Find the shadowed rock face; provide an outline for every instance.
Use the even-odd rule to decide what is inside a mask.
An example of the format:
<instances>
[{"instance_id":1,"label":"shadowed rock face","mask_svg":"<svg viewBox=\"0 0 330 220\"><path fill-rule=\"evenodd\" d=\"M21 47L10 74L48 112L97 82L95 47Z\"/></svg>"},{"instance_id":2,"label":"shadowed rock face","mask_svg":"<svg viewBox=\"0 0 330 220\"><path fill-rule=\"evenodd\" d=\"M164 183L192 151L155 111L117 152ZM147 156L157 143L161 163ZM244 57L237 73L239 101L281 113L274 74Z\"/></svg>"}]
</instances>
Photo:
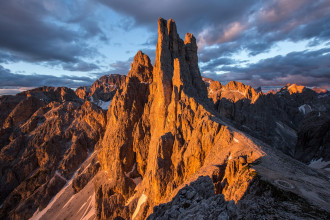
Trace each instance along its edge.
<instances>
[{"instance_id":1,"label":"shadowed rock face","mask_svg":"<svg viewBox=\"0 0 330 220\"><path fill-rule=\"evenodd\" d=\"M110 75L105 75L96 80L91 87L87 86L80 87L75 90L76 95L80 98L86 100L95 101L93 102L102 101L108 101L112 99L115 94L117 90L122 84L125 81L126 75L112 74Z\"/></svg>"},{"instance_id":2,"label":"shadowed rock face","mask_svg":"<svg viewBox=\"0 0 330 220\"><path fill-rule=\"evenodd\" d=\"M225 201L224 196L221 194L216 195L214 189L213 183L211 178L207 176L201 176L195 181L179 190L177 194L171 202L154 207L153 213L147 218L148 220L159 219L165 220L170 218L177 219L229 219L229 217L232 219L237 218L237 208L233 201L229 202Z\"/></svg>"},{"instance_id":3,"label":"shadowed rock face","mask_svg":"<svg viewBox=\"0 0 330 220\"><path fill-rule=\"evenodd\" d=\"M218 215L219 218L238 218L247 208L242 205L240 210L236 211L235 203L246 200L245 204L256 203L259 207L270 201L253 201L249 195L256 192L250 189L254 183L257 188L266 188L274 185L278 178L282 178L297 186L292 191L303 198L308 196L304 193L308 184L313 184L313 189L324 195L328 195L327 191L321 188L330 183L323 179L318 183L312 183L310 179L303 183L302 179L306 174L292 175L292 171L297 169L310 175L312 171L304 165L295 161L254 138L245 135L221 120L221 116L213 109L213 105L208 98L207 88L202 80L198 67L197 48L196 41L192 34L187 34L184 41L180 39L173 20L158 19L158 39L155 64L152 68L147 56L140 52L136 55L130 72L125 83L117 92L108 111L108 122L105 134L100 146L98 156L104 175L104 179L96 184L96 214L99 219L131 218L138 219L143 219L155 212L150 218L167 217L167 210L176 210L174 216L184 216L176 212L187 205L183 202L177 201L179 190L187 184L195 181L200 176L210 176L213 188L205 194L222 193L226 201L234 200L231 204L233 212L227 211L206 212L204 216ZM245 93L240 93L240 98L256 99L260 94L255 92L252 88L239 83L230 83L227 88L233 90L239 90L244 89ZM209 202L208 198L201 196L199 201L192 207L201 207ZM301 213L289 210L287 216L298 218L302 217ZM281 204L285 201L280 198L274 198L274 204ZM262 212L262 218L272 217L271 212ZM255 178L262 178L264 184L255 184ZM154 206L168 202L166 206L153 210ZM298 200L293 202L298 208L302 208L302 203ZM222 84L215 84L212 88L222 88ZM228 207L223 200L219 199L224 208ZM318 203L316 198L310 198L310 202ZM329 200L322 200L321 204L326 204ZM191 210L185 213L195 213ZM322 212L321 217L327 212Z\"/></svg>"},{"instance_id":4,"label":"shadowed rock face","mask_svg":"<svg viewBox=\"0 0 330 220\"><path fill-rule=\"evenodd\" d=\"M324 112L320 113L316 112L311 112L308 116L303 119L300 125L298 132L298 140L295 149L295 153L294 157L302 162L309 163L313 160L318 160L320 159L324 161L330 161L330 114L325 114ZM329 166L326 167L329 168Z\"/></svg>"},{"instance_id":5,"label":"shadowed rock face","mask_svg":"<svg viewBox=\"0 0 330 220\"><path fill-rule=\"evenodd\" d=\"M49 87L42 87L12 96L4 96L0 98L1 117L0 140L0 169L1 175L0 201L1 205L0 214L0 219L28 219L38 209L43 209L53 197L71 177L75 171L90 153L94 151L94 146L103 133L106 122L105 113L99 108L93 104L79 99L72 90L64 87L57 88Z\"/></svg>"},{"instance_id":6,"label":"shadowed rock face","mask_svg":"<svg viewBox=\"0 0 330 220\"><path fill-rule=\"evenodd\" d=\"M208 87L208 96L212 100L217 111L224 117L232 121L236 127L265 142L287 154L300 160L307 163L313 159L316 160L327 154L322 153L315 153L324 146L328 149L327 145L321 140L324 132L316 132L308 137L304 137L303 133L307 133L307 127L315 129L321 127L319 122L314 125L307 125L315 119L321 121L325 121L330 114L330 98L327 96L320 96L312 90L295 84L289 84L277 92L265 94L261 92L257 92L251 87L238 82L230 81L225 87L218 82L205 78L205 82ZM314 139L312 146L309 144L309 150L305 151L307 139ZM313 114L317 116L319 118L314 118Z\"/></svg>"}]
</instances>

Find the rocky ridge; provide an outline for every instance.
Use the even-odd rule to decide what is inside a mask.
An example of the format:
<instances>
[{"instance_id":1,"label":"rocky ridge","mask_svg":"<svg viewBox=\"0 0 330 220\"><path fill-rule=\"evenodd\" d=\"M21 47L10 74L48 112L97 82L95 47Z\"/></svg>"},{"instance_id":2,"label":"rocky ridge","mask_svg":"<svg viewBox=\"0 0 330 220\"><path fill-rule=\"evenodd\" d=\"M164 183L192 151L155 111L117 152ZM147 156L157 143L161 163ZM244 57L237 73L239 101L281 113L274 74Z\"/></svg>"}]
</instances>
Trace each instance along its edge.
<instances>
[{"instance_id":1,"label":"rocky ridge","mask_svg":"<svg viewBox=\"0 0 330 220\"><path fill-rule=\"evenodd\" d=\"M150 218L156 218L177 206L176 211L184 207L184 203L174 201L180 189L197 180L199 176L210 176L216 194L223 194L226 201L234 201L238 211L234 214L217 212L219 218L228 214L231 219L244 217L244 213L252 212L249 218L268 218L285 216L291 218L307 218L311 215L326 219L329 209L329 193L325 188L330 182L320 174L258 140L238 131L217 112L207 98L207 89L202 80L198 67L197 49L196 40L192 34L186 34L184 41L180 39L173 20L158 19L158 39L155 65L152 67L143 53L139 52L134 59L131 70L125 82L115 95L108 111L108 123L104 137L100 143L98 157L105 177L96 184L96 214L99 219L144 219L154 212ZM228 87L238 90L242 87L247 90L241 95L245 98L258 97L260 93L250 92L251 88L232 82ZM276 215L276 210L261 208L266 206L273 207L283 207L284 213ZM286 191L296 196L294 200L284 196L276 196L275 194L285 195ZM152 208L162 203L169 203L159 209ZM208 204L210 201L202 196L200 202ZM286 203L291 204L294 208L284 209ZM263 199L258 200L257 193L264 195ZM173 216L182 216L185 212L177 213ZM206 212L203 218L207 218L210 213ZM306 210L302 214L301 209Z\"/></svg>"},{"instance_id":2,"label":"rocky ridge","mask_svg":"<svg viewBox=\"0 0 330 220\"><path fill-rule=\"evenodd\" d=\"M307 121L311 122L312 115L317 115L321 121L327 121L327 118L330 114L330 98L326 96L319 96L319 94L308 88L294 84L288 84L277 92L265 94L261 92L257 92L251 87L238 82L229 82L225 87L219 82L208 79L206 83L208 87L208 97L213 100L214 106L221 115L231 121L239 129L259 139L293 157L299 158L295 156L296 152L302 152L301 158L309 158L309 161L305 160L300 160L306 162L320 159L324 154L320 154L304 152L305 147L296 145L301 145L301 134L306 127L302 121ZM313 152L317 151L325 145L316 142L313 148Z\"/></svg>"},{"instance_id":3,"label":"rocky ridge","mask_svg":"<svg viewBox=\"0 0 330 220\"><path fill-rule=\"evenodd\" d=\"M102 109L107 110L110 103L116 92L119 88L125 81L126 75L112 74L110 75L105 75L96 80L90 87L88 86L78 87L75 91L76 95L81 99L90 101L101 107Z\"/></svg>"},{"instance_id":4,"label":"rocky ridge","mask_svg":"<svg viewBox=\"0 0 330 220\"><path fill-rule=\"evenodd\" d=\"M0 98L1 117L0 140L0 164L1 180L0 200L1 204L0 219L29 219L37 209L43 209L48 203L67 182L85 159L94 151L94 146L102 135L106 124L105 112L90 102L85 102L75 95L73 90L63 87L43 87L20 93L15 96L4 96Z\"/></svg>"}]
</instances>

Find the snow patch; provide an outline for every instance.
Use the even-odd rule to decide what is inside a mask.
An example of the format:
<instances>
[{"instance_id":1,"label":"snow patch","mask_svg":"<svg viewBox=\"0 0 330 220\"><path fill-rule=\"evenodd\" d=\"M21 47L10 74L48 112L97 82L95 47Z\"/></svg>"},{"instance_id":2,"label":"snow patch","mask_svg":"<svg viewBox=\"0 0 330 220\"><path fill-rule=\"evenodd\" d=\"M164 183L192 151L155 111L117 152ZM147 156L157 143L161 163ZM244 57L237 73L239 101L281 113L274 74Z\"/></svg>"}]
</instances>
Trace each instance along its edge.
<instances>
[{"instance_id":1,"label":"snow patch","mask_svg":"<svg viewBox=\"0 0 330 220\"><path fill-rule=\"evenodd\" d=\"M240 141L235 138L232 139L237 143L240 143L238 142Z\"/></svg>"},{"instance_id":2,"label":"snow patch","mask_svg":"<svg viewBox=\"0 0 330 220\"><path fill-rule=\"evenodd\" d=\"M307 114L312 111L312 109L310 105L306 104L303 104L305 105L300 105L302 106L298 107L298 110L304 114Z\"/></svg>"},{"instance_id":3,"label":"snow patch","mask_svg":"<svg viewBox=\"0 0 330 220\"><path fill-rule=\"evenodd\" d=\"M85 173L90 166L91 165L91 161L84 169L82 173Z\"/></svg>"},{"instance_id":4,"label":"snow patch","mask_svg":"<svg viewBox=\"0 0 330 220\"><path fill-rule=\"evenodd\" d=\"M56 169L55 174L56 175L66 182L68 181L62 176L61 175Z\"/></svg>"},{"instance_id":5,"label":"snow patch","mask_svg":"<svg viewBox=\"0 0 330 220\"><path fill-rule=\"evenodd\" d=\"M71 179L67 180L63 177L62 177L58 171L55 171L55 175L57 175L61 178L63 178L66 182L66 183L60 191L53 197L45 208L41 211L40 212L39 207L37 210L30 219L31 220L38 220L42 218L49 210L53 208L53 206L66 192L68 188L68 187L72 187L72 182L78 171L83 164L93 155L94 155L95 151L93 153L89 155L86 159L75 172L72 176ZM71 197L70 200L73 199L74 196ZM66 202L65 206L68 205ZM95 201L95 198L94 199Z\"/></svg>"},{"instance_id":6,"label":"snow patch","mask_svg":"<svg viewBox=\"0 0 330 220\"><path fill-rule=\"evenodd\" d=\"M136 194L135 194L129 198L125 204L125 206L128 206L135 197Z\"/></svg>"},{"instance_id":7,"label":"snow patch","mask_svg":"<svg viewBox=\"0 0 330 220\"><path fill-rule=\"evenodd\" d=\"M277 122L275 123L282 128L284 128L284 127L281 123Z\"/></svg>"},{"instance_id":8,"label":"snow patch","mask_svg":"<svg viewBox=\"0 0 330 220\"><path fill-rule=\"evenodd\" d=\"M330 161L323 161L323 158L321 158L317 160L312 160L308 166L315 169L322 169L329 165L330 163Z\"/></svg>"},{"instance_id":9,"label":"snow patch","mask_svg":"<svg viewBox=\"0 0 330 220\"><path fill-rule=\"evenodd\" d=\"M79 220L89 220L94 214L95 216L95 210L94 206L95 202L95 191L94 194L88 198L89 202L88 206L83 215L81 219Z\"/></svg>"},{"instance_id":10,"label":"snow patch","mask_svg":"<svg viewBox=\"0 0 330 220\"><path fill-rule=\"evenodd\" d=\"M87 201L83 203L80 208L77 212L78 214L80 212L87 203Z\"/></svg>"},{"instance_id":11,"label":"snow patch","mask_svg":"<svg viewBox=\"0 0 330 220\"><path fill-rule=\"evenodd\" d=\"M104 110L108 110L108 109L110 105L112 100L108 101L103 101L99 100L96 104Z\"/></svg>"},{"instance_id":12,"label":"snow patch","mask_svg":"<svg viewBox=\"0 0 330 220\"><path fill-rule=\"evenodd\" d=\"M138 202L137 206L133 214L132 219L133 220L134 220L134 219L139 212L141 205L147 200L147 196L143 193L139 199Z\"/></svg>"},{"instance_id":13,"label":"snow patch","mask_svg":"<svg viewBox=\"0 0 330 220\"><path fill-rule=\"evenodd\" d=\"M39 220L53 205L61 196L66 190L69 186L71 186L72 181L71 181L65 185L52 199L50 203L48 204L46 208L45 208L41 211L40 212L38 207L37 211L34 214L30 219L31 220Z\"/></svg>"},{"instance_id":14,"label":"snow patch","mask_svg":"<svg viewBox=\"0 0 330 220\"><path fill-rule=\"evenodd\" d=\"M75 196L73 195L63 207L64 208L70 203Z\"/></svg>"},{"instance_id":15,"label":"snow patch","mask_svg":"<svg viewBox=\"0 0 330 220\"><path fill-rule=\"evenodd\" d=\"M89 98L90 103L91 102L92 102L100 107L104 110L108 110L109 106L110 105L112 100L106 101L98 100L94 100L94 99L91 95Z\"/></svg>"}]
</instances>

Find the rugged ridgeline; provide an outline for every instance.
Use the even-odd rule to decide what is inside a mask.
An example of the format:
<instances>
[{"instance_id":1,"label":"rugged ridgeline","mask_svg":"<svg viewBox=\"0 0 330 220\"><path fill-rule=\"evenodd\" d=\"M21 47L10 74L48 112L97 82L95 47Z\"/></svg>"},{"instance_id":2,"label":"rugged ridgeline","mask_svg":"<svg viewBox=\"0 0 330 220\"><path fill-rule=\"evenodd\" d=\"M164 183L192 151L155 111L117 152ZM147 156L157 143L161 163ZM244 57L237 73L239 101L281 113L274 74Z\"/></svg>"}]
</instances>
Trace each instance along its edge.
<instances>
[{"instance_id":1,"label":"rugged ridgeline","mask_svg":"<svg viewBox=\"0 0 330 220\"><path fill-rule=\"evenodd\" d=\"M0 119L1 123L0 134L0 170L1 174L0 185L0 219L29 219L37 209L44 209L50 201L69 180L87 157L94 152L94 145L103 135L106 123L106 115L104 111L92 103L84 101L77 97L73 90L63 87L42 87L36 89L20 93L15 96L4 96L0 98ZM90 170L90 174L97 173L97 164ZM77 179L75 186L79 189L81 182ZM96 158L91 163L96 164ZM86 180L91 177L87 175Z\"/></svg>"},{"instance_id":2,"label":"rugged ridgeline","mask_svg":"<svg viewBox=\"0 0 330 220\"><path fill-rule=\"evenodd\" d=\"M102 108L102 109L107 110L112 99L119 88L125 81L126 75L113 74L111 75L105 75L101 77L92 84L92 86L86 86L80 87L75 90L76 95L80 98L86 100L88 100L94 103Z\"/></svg>"},{"instance_id":3,"label":"rugged ridgeline","mask_svg":"<svg viewBox=\"0 0 330 220\"><path fill-rule=\"evenodd\" d=\"M86 100L91 97L95 100L97 100L108 101L112 99L116 91L125 81L126 75L113 74L111 75L105 75L101 77L92 84L92 86L88 86L78 87L75 91L76 95L80 98Z\"/></svg>"},{"instance_id":4,"label":"rugged ridgeline","mask_svg":"<svg viewBox=\"0 0 330 220\"><path fill-rule=\"evenodd\" d=\"M80 87L76 91L66 88L43 87L11 96L0 97L0 170L1 174L0 209L0 219L72 219L185 219L329 219L330 203L329 163L321 161L329 161L329 95L323 90L321 95L301 86L289 85L277 92L265 94L239 82L231 82L224 86L219 82L202 78L199 71L196 40L192 34L186 34L184 42L178 35L174 21L158 20L158 39L155 63L153 67L148 56L139 51L135 57L128 75L110 75L101 77L90 87ZM310 168L306 163L317 160Z\"/></svg>"},{"instance_id":5,"label":"rugged ridgeline","mask_svg":"<svg viewBox=\"0 0 330 220\"><path fill-rule=\"evenodd\" d=\"M108 123L104 137L99 147L98 155L102 170L96 184L96 216L101 219L144 219L150 215L149 219L190 218L197 216L202 219L266 218L325 218L329 217L329 182L327 177L257 140L237 130L229 123L224 122L220 114L212 110L213 105L207 98L207 90L201 78L197 63L197 51L196 40L191 34L187 34L184 41L179 38L173 20L166 21L161 18L158 22L158 39L155 64L153 68L147 56L140 52L136 56L125 83L116 94L108 111ZM256 94L249 94L252 98Z\"/></svg>"},{"instance_id":6,"label":"rugged ridgeline","mask_svg":"<svg viewBox=\"0 0 330 220\"><path fill-rule=\"evenodd\" d=\"M241 83L233 81L224 86L220 82L205 78L204 80L208 88L208 96L212 99L215 109L224 117L230 120L239 129L265 142L275 148L305 163L319 160L330 161L330 133L329 129L330 121L330 98L325 91L318 93L308 88L294 84L289 84L278 91L265 94ZM323 167L328 168L326 162Z\"/></svg>"}]
</instances>

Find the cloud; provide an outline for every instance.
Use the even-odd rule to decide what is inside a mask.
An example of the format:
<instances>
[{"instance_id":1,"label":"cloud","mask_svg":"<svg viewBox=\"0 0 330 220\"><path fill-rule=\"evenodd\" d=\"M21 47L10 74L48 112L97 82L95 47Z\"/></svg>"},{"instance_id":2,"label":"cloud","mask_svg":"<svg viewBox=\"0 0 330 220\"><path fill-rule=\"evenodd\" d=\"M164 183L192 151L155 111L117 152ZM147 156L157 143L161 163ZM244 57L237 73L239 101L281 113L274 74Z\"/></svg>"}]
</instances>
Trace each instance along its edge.
<instances>
[{"instance_id":1,"label":"cloud","mask_svg":"<svg viewBox=\"0 0 330 220\"><path fill-rule=\"evenodd\" d=\"M37 74L27 75L23 74L19 74L13 73L9 70L0 65L0 89L11 89L7 87L11 87L17 88L24 87L29 87L52 86L63 86L71 88L75 88L84 85L90 85L96 80L90 77L70 76L57 76Z\"/></svg>"},{"instance_id":2,"label":"cloud","mask_svg":"<svg viewBox=\"0 0 330 220\"><path fill-rule=\"evenodd\" d=\"M210 0L201 1L197 0L182 0L178 1L174 0L160 1L154 1L142 0L130 1L114 0L110 1L106 0L98 0L98 1L116 11L134 18L136 25L142 25L151 27L153 31L156 26L156 22L159 17L167 18L171 18L177 21L180 26L179 33L184 33L187 31L199 32L205 27L220 24L228 24L242 16L247 15L250 8L260 1L254 0L247 0L243 1L237 0L226 1Z\"/></svg>"},{"instance_id":3,"label":"cloud","mask_svg":"<svg viewBox=\"0 0 330 220\"><path fill-rule=\"evenodd\" d=\"M70 63L62 63L58 64L62 67L62 69L70 71L77 71L84 72L88 72L100 69L100 67L95 64L91 63L89 63L82 61L76 61L78 62Z\"/></svg>"},{"instance_id":4,"label":"cloud","mask_svg":"<svg viewBox=\"0 0 330 220\"><path fill-rule=\"evenodd\" d=\"M110 64L110 69L109 73L112 74L127 74L129 72L131 64L133 60L131 57L129 60L125 61L117 61L113 63Z\"/></svg>"},{"instance_id":5,"label":"cloud","mask_svg":"<svg viewBox=\"0 0 330 220\"><path fill-rule=\"evenodd\" d=\"M21 92L35 88L36 87L9 87L5 88L0 88L0 96L5 95L14 95Z\"/></svg>"},{"instance_id":6,"label":"cloud","mask_svg":"<svg viewBox=\"0 0 330 220\"><path fill-rule=\"evenodd\" d=\"M278 56L262 60L257 63L249 65L248 67L232 66L214 67L212 64L203 68L207 69L211 69L215 72L203 75L216 79L225 82L234 80L243 82L255 86L265 86L284 85L288 83L296 83L308 86L317 86L330 88L329 81L330 83L330 48L325 48L320 50L312 51L293 52L283 56ZM225 72L223 74L213 74L217 71Z\"/></svg>"},{"instance_id":7,"label":"cloud","mask_svg":"<svg viewBox=\"0 0 330 220\"><path fill-rule=\"evenodd\" d=\"M236 63L234 62L236 61L230 58L222 57L218 57L220 58L212 59L209 63L208 61L207 65L200 68L202 72L214 72L219 69L218 66L223 65L228 65Z\"/></svg>"},{"instance_id":8,"label":"cloud","mask_svg":"<svg viewBox=\"0 0 330 220\"><path fill-rule=\"evenodd\" d=\"M42 1L36 0L26 1L13 0L9 1L0 1L0 27L1 31L0 40L0 49L6 53L10 57L5 57L0 53L0 60L2 63L23 61L32 62L50 62L56 61L68 64L73 63L72 69L78 68L79 69L89 69L87 68L79 68L83 62L82 58L88 58L97 56L98 52L96 48L90 46L87 42L88 39L106 40L107 38L99 26L92 13L90 8L91 4L85 1L72 1L69 3L65 1ZM67 70L69 65L64 65Z\"/></svg>"},{"instance_id":9,"label":"cloud","mask_svg":"<svg viewBox=\"0 0 330 220\"><path fill-rule=\"evenodd\" d=\"M124 74L126 75L129 71L131 67L134 57L130 57L125 61L117 61L110 64L110 70L106 73L109 74ZM155 60L155 49L144 48L140 50L145 54L148 55L152 64ZM136 52L137 54L137 51ZM135 54L134 55L135 57Z\"/></svg>"}]
</instances>

